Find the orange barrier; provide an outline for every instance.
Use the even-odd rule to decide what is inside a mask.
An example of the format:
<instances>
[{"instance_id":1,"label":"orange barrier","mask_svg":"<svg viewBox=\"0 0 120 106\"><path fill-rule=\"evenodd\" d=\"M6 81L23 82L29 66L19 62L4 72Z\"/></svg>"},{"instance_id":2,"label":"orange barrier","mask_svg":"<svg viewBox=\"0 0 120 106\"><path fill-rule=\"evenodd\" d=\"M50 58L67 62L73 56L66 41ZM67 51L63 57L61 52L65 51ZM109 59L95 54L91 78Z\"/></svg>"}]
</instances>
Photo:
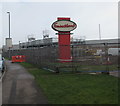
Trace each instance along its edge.
<instances>
[{"instance_id":1,"label":"orange barrier","mask_svg":"<svg viewBox=\"0 0 120 106\"><path fill-rule=\"evenodd\" d=\"M15 55L17 56L12 56L12 60L13 64L15 62L25 62L25 56L23 55Z\"/></svg>"}]
</instances>

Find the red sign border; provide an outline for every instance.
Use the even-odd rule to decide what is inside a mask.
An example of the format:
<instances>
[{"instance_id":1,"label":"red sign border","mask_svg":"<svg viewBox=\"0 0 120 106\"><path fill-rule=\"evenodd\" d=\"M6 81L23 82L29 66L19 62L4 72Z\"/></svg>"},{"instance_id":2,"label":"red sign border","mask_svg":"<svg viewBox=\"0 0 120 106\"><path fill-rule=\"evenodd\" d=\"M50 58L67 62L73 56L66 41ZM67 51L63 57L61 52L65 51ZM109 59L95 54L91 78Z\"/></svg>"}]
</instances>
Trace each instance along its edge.
<instances>
[{"instance_id":1,"label":"red sign border","mask_svg":"<svg viewBox=\"0 0 120 106\"><path fill-rule=\"evenodd\" d=\"M74 22L70 20L58 20L54 22L51 26L55 31L64 32L68 32L72 31L77 28L77 24ZM58 21L68 21L74 23L76 27L73 29L69 31L60 31L54 28L53 26L56 22L60 22Z\"/></svg>"}]
</instances>

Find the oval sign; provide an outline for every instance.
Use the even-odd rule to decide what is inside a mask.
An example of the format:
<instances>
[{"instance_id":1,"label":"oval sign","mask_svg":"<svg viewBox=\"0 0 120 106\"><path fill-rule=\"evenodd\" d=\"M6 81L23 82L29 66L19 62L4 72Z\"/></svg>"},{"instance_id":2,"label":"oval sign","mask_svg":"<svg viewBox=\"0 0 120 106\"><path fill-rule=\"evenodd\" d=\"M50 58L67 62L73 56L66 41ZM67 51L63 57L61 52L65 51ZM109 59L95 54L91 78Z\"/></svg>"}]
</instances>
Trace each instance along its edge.
<instances>
[{"instance_id":1,"label":"oval sign","mask_svg":"<svg viewBox=\"0 0 120 106\"><path fill-rule=\"evenodd\" d=\"M74 30L77 26L75 22L68 20L59 20L57 21L52 24L52 28L56 31L59 31L66 32Z\"/></svg>"}]
</instances>

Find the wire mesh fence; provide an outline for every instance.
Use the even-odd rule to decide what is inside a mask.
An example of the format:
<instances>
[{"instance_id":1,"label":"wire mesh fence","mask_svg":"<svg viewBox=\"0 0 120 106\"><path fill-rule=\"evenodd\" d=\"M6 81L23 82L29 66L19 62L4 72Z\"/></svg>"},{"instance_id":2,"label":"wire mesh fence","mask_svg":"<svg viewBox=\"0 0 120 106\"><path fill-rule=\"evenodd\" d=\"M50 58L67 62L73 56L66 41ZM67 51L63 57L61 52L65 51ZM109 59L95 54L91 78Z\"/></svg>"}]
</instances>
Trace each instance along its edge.
<instances>
[{"instance_id":1,"label":"wire mesh fence","mask_svg":"<svg viewBox=\"0 0 120 106\"><path fill-rule=\"evenodd\" d=\"M107 72L112 71L119 70L118 63L119 56L120 50L118 44L103 43L95 44L82 44L72 43L70 47L71 49L71 62L60 62L59 59L59 47L57 44L55 47L55 45L39 47L27 48L16 50L10 50L10 58L11 56L20 55L25 55L26 57L26 62L34 64L39 67L42 68L52 71L59 72L80 72L103 72L109 73ZM5 57L9 57L9 51L5 52L3 52L3 56Z\"/></svg>"},{"instance_id":2,"label":"wire mesh fence","mask_svg":"<svg viewBox=\"0 0 120 106\"><path fill-rule=\"evenodd\" d=\"M72 53L73 59L73 63L75 63L79 65L79 70L82 72L96 72L109 73L107 72L112 71L119 70L118 63L119 56L120 50L118 47L118 45L110 44L106 43L103 43L99 44L93 44L87 45L85 44L81 45L77 44L72 47Z\"/></svg>"}]
</instances>

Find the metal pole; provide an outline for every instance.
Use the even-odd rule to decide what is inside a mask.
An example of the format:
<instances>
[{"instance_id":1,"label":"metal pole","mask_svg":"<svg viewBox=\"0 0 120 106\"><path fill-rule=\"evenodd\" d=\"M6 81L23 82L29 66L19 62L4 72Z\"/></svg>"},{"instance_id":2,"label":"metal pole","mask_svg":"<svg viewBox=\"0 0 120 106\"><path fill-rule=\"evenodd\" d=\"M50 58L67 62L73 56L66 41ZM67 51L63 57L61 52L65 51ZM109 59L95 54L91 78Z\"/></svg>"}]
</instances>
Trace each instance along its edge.
<instances>
[{"instance_id":1,"label":"metal pole","mask_svg":"<svg viewBox=\"0 0 120 106\"><path fill-rule=\"evenodd\" d=\"M9 13L9 39L10 37L10 11Z\"/></svg>"},{"instance_id":2,"label":"metal pole","mask_svg":"<svg viewBox=\"0 0 120 106\"><path fill-rule=\"evenodd\" d=\"M108 44L106 43L104 43L105 51L105 60L106 68L106 72L103 73L108 74L109 74L109 70L108 59Z\"/></svg>"},{"instance_id":3,"label":"metal pole","mask_svg":"<svg viewBox=\"0 0 120 106\"><path fill-rule=\"evenodd\" d=\"M21 49L20 45L21 47L20 42L19 40L19 42L19 49Z\"/></svg>"},{"instance_id":4,"label":"metal pole","mask_svg":"<svg viewBox=\"0 0 120 106\"><path fill-rule=\"evenodd\" d=\"M10 37L10 12L7 12L9 16L9 39Z\"/></svg>"},{"instance_id":5,"label":"metal pole","mask_svg":"<svg viewBox=\"0 0 120 106\"><path fill-rule=\"evenodd\" d=\"M106 43L106 63L107 61L106 68L106 72L107 70L106 74L109 74L109 69L108 56L108 43Z\"/></svg>"},{"instance_id":6,"label":"metal pole","mask_svg":"<svg viewBox=\"0 0 120 106\"><path fill-rule=\"evenodd\" d=\"M10 12L7 12L9 16L9 39L10 37ZM10 46L9 48L9 60L10 58Z\"/></svg>"},{"instance_id":7,"label":"metal pole","mask_svg":"<svg viewBox=\"0 0 120 106\"><path fill-rule=\"evenodd\" d=\"M100 23L99 26L99 38L101 41L101 34Z\"/></svg>"}]
</instances>

